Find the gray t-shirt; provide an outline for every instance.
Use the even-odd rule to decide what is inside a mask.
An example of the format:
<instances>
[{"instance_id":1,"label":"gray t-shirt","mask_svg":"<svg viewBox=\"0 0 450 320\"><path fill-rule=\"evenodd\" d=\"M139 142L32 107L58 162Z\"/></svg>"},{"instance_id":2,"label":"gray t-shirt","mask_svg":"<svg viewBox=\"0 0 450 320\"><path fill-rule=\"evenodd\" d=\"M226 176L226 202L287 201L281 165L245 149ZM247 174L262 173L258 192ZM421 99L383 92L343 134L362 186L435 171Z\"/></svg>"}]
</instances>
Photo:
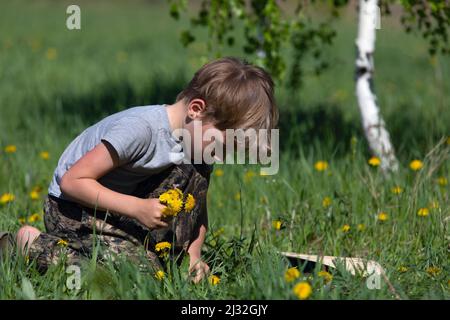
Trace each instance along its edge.
<instances>
[{"instance_id":1,"label":"gray t-shirt","mask_svg":"<svg viewBox=\"0 0 450 320\"><path fill-rule=\"evenodd\" d=\"M61 191L59 186L62 176L74 163L103 140L109 142L118 153L120 165L100 178L98 182L104 186L115 191L126 194L132 194L138 184L152 175L156 174L178 162L184 157L181 146L181 142L172 135L166 108L166 104L133 107L110 115L81 132L67 147L60 157L48 190L48 194L64 199L68 199Z\"/></svg>"}]
</instances>

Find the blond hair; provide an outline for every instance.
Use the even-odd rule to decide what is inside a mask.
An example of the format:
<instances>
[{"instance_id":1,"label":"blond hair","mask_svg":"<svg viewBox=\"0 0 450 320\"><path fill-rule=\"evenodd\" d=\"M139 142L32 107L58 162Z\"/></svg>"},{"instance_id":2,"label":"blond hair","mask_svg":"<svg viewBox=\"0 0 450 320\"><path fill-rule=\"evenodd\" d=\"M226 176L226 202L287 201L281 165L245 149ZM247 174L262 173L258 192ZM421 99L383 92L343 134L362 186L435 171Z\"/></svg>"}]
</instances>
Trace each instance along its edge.
<instances>
[{"instance_id":1,"label":"blond hair","mask_svg":"<svg viewBox=\"0 0 450 320\"><path fill-rule=\"evenodd\" d=\"M218 130L235 129L273 129L278 123L278 110L274 97L274 83L270 75L262 68L251 64L245 60L234 57L224 57L210 62L202 66L196 73L185 89L177 95L176 102L182 99L187 103L196 98L205 100L206 108L202 115L202 120L212 122Z\"/></svg>"}]
</instances>

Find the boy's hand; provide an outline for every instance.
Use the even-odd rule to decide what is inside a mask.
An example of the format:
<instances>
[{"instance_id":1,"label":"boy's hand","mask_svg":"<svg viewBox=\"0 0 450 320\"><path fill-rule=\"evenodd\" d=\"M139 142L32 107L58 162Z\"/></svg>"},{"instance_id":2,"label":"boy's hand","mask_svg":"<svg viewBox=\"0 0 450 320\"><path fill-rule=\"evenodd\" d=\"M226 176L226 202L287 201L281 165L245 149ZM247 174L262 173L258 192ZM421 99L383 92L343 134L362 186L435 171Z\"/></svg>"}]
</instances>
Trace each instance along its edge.
<instances>
[{"instance_id":1,"label":"boy's hand","mask_svg":"<svg viewBox=\"0 0 450 320\"><path fill-rule=\"evenodd\" d=\"M189 270L189 274L194 273L192 280L196 283L202 280L205 275L209 272L209 266L201 260L201 251L202 245L205 239L206 229L205 225L201 224L199 227L197 236L196 237L189 246L188 251L189 256L190 260Z\"/></svg>"},{"instance_id":2,"label":"boy's hand","mask_svg":"<svg viewBox=\"0 0 450 320\"><path fill-rule=\"evenodd\" d=\"M196 283L197 283L203 279L209 272L209 266L199 258L190 258L190 262L189 271L190 274L193 273L193 276L192 280Z\"/></svg>"},{"instance_id":3,"label":"boy's hand","mask_svg":"<svg viewBox=\"0 0 450 320\"><path fill-rule=\"evenodd\" d=\"M144 225L151 229L163 228L168 227L168 224L162 220L163 216L162 212L165 207L164 205L160 203L159 199L153 198L145 199L137 198L137 204L135 212L135 218Z\"/></svg>"}]
</instances>

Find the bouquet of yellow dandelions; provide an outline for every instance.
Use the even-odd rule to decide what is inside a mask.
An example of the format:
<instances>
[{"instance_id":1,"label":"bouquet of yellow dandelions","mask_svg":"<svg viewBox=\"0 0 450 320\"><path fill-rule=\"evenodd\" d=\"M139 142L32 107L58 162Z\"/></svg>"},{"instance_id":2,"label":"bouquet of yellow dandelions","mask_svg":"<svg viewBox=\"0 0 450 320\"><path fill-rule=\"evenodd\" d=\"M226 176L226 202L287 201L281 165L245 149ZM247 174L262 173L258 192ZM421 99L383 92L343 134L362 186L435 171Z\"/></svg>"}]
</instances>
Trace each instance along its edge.
<instances>
[{"instance_id":1,"label":"bouquet of yellow dandelions","mask_svg":"<svg viewBox=\"0 0 450 320\"><path fill-rule=\"evenodd\" d=\"M167 191L161 194L159 198L160 203L166 206L162 212L165 217L173 217L177 216L179 212L183 210L186 212L190 212L195 206L195 199L192 194L188 193L186 197L184 197L183 193L179 188L175 188Z\"/></svg>"}]
</instances>

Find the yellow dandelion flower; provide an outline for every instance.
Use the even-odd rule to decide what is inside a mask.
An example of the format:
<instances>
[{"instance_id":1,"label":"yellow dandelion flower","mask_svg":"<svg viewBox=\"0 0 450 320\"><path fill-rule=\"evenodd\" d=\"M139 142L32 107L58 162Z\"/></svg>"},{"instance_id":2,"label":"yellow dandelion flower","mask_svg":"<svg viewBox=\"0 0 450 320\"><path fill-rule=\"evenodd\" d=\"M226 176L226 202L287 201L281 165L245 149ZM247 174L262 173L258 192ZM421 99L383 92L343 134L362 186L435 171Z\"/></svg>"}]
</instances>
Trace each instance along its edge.
<instances>
[{"instance_id":1,"label":"yellow dandelion flower","mask_svg":"<svg viewBox=\"0 0 450 320\"><path fill-rule=\"evenodd\" d=\"M171 247L171 243L166 241L162 241L164 242L160 242L156 244L155 249L158 252L162 250L170 249Z\"/></svg>"},{"instance_id":2,"label":"yellow dandelion flower","mask_svg":"<svg viewBox=\"0 0 450 320\"><path fill-rule=\"evenodd\" d=\"M0 204L4 205L4 204L14 201L15 197L13 194L9 193L4 193L0 198Z\"/></svg>"},{"instance_id":3,"label":"yellow dandelion flower","mask_svg":"<svg viewBox=\"0 0 450 320\"><path fill-rule=\"evenodd\" d=\"M410 166L411 170L416 171L420 170L423 166L423 162L419 160L416 159L416 160L411 161Z\"/></svg>"},{"instance_id":4,"label":"yellow dandelion flower","mask_svg":"<svg viewBox=\"0 0 450 320\"><path fill-rule=\"evenodd\" d=\"M165 204L172 200L173 198L173 194L170 189L169 191L167 191L163 193L159 196L159 201Z\"/></svg>"},{"instance_id":5,"label":"yellow dandelion flower","mask_svg":"<svg viewBox=\"0 0 450 320\"><path fill-rule=\"evenodd\" d=\"M427 273L432 276L435 276L441 273L441 269L435 266L430 266L432 267L428 267L426 270Z\"/></svg>"},{"instance_id":6,"label":"yellow dandelion flower","mask_svg":"<svg viewBox=\"0 0 450 320\"><path fill-rule=\"evenodd\" d=\"M282 221L278 220L274 220L273 222L272 220L272 225L275 230L279 230L281 229L283 225Z\"/></svg>"},{"instance_id":7,"label":"yellow dandelion flower","mask_svg":"<svg viewBox=\"0 0 450 320\"><path fill-rule=\"evenodd\" d=\"M402 193L403 191L403 190L400 186L396 186L392 188L391 187L391 191L393 194L397 194L397 195Z\"/></svg>"},{"instance_id":8,"label":"yellow dandelion flower","mask_svg":"<svg viewBox=\"0 0 450 320\"><path fill-rule=\"evenodd\" d=\"M357 226L357 230L361 232L365 230L366 228L365 224L358 224Z\"/></svg>"},{"instance_id":9,"label":"yellow dandelion flower","mask_svg":"<svg viewBox=\"0 0 450 320\"><path fill-rule=\"evenodd\" d=\"M166 216L177 216L180 211L182 210L183 206L183 195L180 189L176 188L168 190L159 196L159 201L166 206L163 211L163 215Z\"/></svg>"},{"instance_id":10,"label":"yellow dandelion flower","mask_svg":"<svg viewBox=\"0 0 450 320\"><path fill-rule=\"evenodd\" d=\"M372 157L368 160L369 165L376 167L380 165L381 164L381 160L377 157L374 156Z\"/></svg>"},{"instance_id":11,"label":"yellow dandelion flower","mask_svg":"<svg viewBox=\"0 0 450 320\"><path fill-rule=\"evenodd\" d=\"M300 272L297 267L292 267L288 269L287 269L284 275L284 277L286 282L291 282L295 280L300 277Z\"/></svg>"},{"instance_id":12,"label":"yellow dandelion flower","mask_svg":"<svg viewBox=\"0 0 450 320\"><path fill-rule=\"evenodd\" d=\"M46 52L46 56L47 60L55 60L57 57L57 50L54 48L48 48Z\"/></svg>"},{"instance_id":13,"label":"yellow dandelion flower","mask_svg":"<svg viewBox=\"0 0 450 320\"><path fill-rule=\"evenodd\" d=\"M4 150L7 153L15 153L17 151L17 147L14 145L7 145Z\"/></svg>"},{"instance_id":14,"label":"yellow dandelion flower","mask_svg":"<svg viewBox=\"0 0 450 320\"><path fill-rule=\"evenodd\" d=\"M68 242L65 240L62 239L58 241L57 244L58 245L62 247L66 247L68 246Z\"/></svg>"},{"instance_id":15,"label":"yellow dandelion flower","mask_svg":"<svg viewBox=\"0 0 450 320\"><path fill-rule=\"evenodd\" d=\"M250 170L249 170L245 173L244 178L244 182L246 183L250 182L255 175L256 175L254 171Z\"/></svg>"},{"instance_id":16,"label":"yellow dandelion flower","mask_svg":"<svg viewBox=\"0 0 450 320\"><path fill-rule=\"evenodd\" d=\"M189 193L186 198L186 200L184 205L184 209L187 213L188 212L192 211L196 204L195 199L192 194Z\"/></svg>"},{"instance_id":17,"label":"yellow dandelion flower","mask_svg":"<svg viewBox=\"0 0 450 320\"><path fill-rule=\"evenodd\" d=\"M195 205L195 199L193 195L189 193L186 198L186 200L184 204L184 210L187 212L193 211L191 210L194 209Z\"/></svg>"},{"instance_id":18,"label":"yellow dandelion flower","mask_svg":"<svg viewBox=\"0 0 450 320\"><path fill-rule=\"evenodd\" d=\"M327 208L331 205L332 201L330 197L325 197L322 202L322 206L325 208Z\"/></svg>"},{"instance_id":19,"label":"yellow dandelion flower","mask_svg":"<svg viewBox=\"0 0 450 320\"><path fill-rule=\"evenodd\" d=\"M211 275L209 278L209 283L213 285L218 285L220 282L220 278L216 275Z\"/></svg>"},{"instance_id":20,"label":"yellow dandelion flower","mask_svg":"<svg viewBox=\"0 0 450 320\"><path fill-rule=\"evenodd\" d=\"M165 275L165 272L161 270L158 270L155 274L155 278L159 280L160 280L164 279Z\"/></svg>"},{"instance_id":21,"label":"yellow dandelion flower","mask_svg":"<svg viewBox=\"0 0 450 320\"><path fill-rule=\"evenodd\" d=\"M171 243L164 241L165 242L160 242L155 245L155 249L156 253L158 253L160 257L164 257L168 255L171 248Z\"/></svg>"},{"instance_id":22,"label":"yellow dandelion flower","mask_svg":"<svg viewBox=\"0 0 450 320\"><path fill-rule=\"evenodd\" d=\"M224 171L222 169L218 168L219 169L214 170L214 175L218 177L222 177L224 175Z\"/></svg>"},{"instance_id":23,"label":"yellow dandelion flower","mask_svg":"<svg viewBox=\"0 0 450 320\"><path fill-rule=\"evenodd\" d=\"M419 215L417 216L425 217L429 215L429 209L425 207L426 208L420 208L417 213Z\"/></svg>"},{"instance_id":24,"label":"yellow dandelion flower","mask_svg":"<svg viewBox=\"0 0 450 320\"><path fill-rule=\"evenodd\" d=\"M173 197L182 198L183 196L183 195L182 191L178 188L174 188L167 191L167 193Z\"/></svg>"},{"instance_id":25,"label":"yellow dandelion flower","mask_svg":"<svg viewBox=\"0 0 450 320\"><path fill-rule=\"evenodd\" d=\"M437 183L441 186L446 186L448 183L448 181L446 177L442 176L443 177L439 177L437 180Z\"/></svg>"},{"instance_id":26,"label":"yellow dandelion flower","mask_svg":"<svg viewBox=\"0 0 450 320\"><path fill-rule=\"evenodd\" d=\"M345 233L349 232L351 227L349 226L351 225L346 224L342 226L341 231Z\"/></svg>"},{"instance_id":27,"label":"yellow dandelion flower","mask_svg":"<svg viewBox=\"0 0 450 320\"><path fill-rule=\"evenodd\" d=\"M42 218L40 214L36 213L32 214L29 218L28 216L28 222L31 223L32 223L42 220Z\"/></svg>"},{"instance_id":28,"label":"yellow dandelion flower","mask_svg":"<svg viewBox=\"0 0 450 320\"><path fill-rule=\"evenodd\" d=\"M240 192L238 192L234 195L234 199L237 201L239 201L241 199L241 195Z\"/></svg>"},{"instance_id":29,"label":"yellow dandelion flower","mask_svg":"<svg viewBox=\"0 0 450 320\"><path fill-rule=\"evenodd\" d=\"M178 214L181 210L183 206L183 203L181 199L173 199L173 200L169 202L166 204L166 208L164 208L163 212L162 212L164 216L177 216Z\"/></svg>"},{"instance_id":30,"label":"yellow dandelion flower","mask_svg":"<svg viewBox=\"0 0 450 320\"><path fill-rule=\"evenodd\" d=\"M22 217L18 219L19 223L21 224L25 224L26 220L26 219Z\"/></svg>"},{"instance_id":31,"label":"yellow dandelion flower","mask_svg":"<svg viewBox=\"0 0 450 320\"><path fill-rule=\"evenodd\" d=\"M388 220L388 218L389 218L387 213L384 212L380 212L377 217L378 220L383 222L384 221Z\"/></svg>"},{"instance_id":32,"label":"yellow dandelion flower","mask_svg":"<svg viewBox=\"0 0 450 320\"><path fill-rule=\"evenodd\" d=\"M328 162L324 161L317 161L314 166L314 168L318 171L324 171L328 169Z\"/></svg>"},{"instance_id":33,"label":"yellow dandelion flower","mask_svg":"<svg viewBox=\"0 0 450 320\"><path fill-rule=\"evenodd\" d=\"M408 268L404 266L400 266L398 269L398 270L400 273L404 273L408 271L409 269Z\"/></svg>"},{"instance_id":34,"label":"yellow dandelion flower","mask_svg":"<svg viewBox=\"0 0 450 320\"><path fill-rule=\"evenodd\" d=\"M40 199L40 195L39 192L38 192L34 190L32 190L29 195L31 196L29 197L33 200L38 200Z\"/></svg>"},{"instance_id":35,"label":"yellow dandelion flower","mask_svg":"<svg viewBox=\"0 0 450 320\"><path fill-rule=\"evenodd\" d=\"M49 152L45 151L43 151L39 153L40 157L41 158L45 160L48 160L50 156L49 157Z\"/></svg>"},{"instance_id":36,"label":"yellow dandelion flower","mask_svg":"<svg viewBox=\"0 0 450 320\"><path fill-rule=\"evenodd\" d=\"M331 274L329 272L325 271L324 272L323 270L318 272L318 276L324 279L325 282L327 283L331 282L333 278Z\"/></svg>"},{"instance_id":37,"label":"yellow dandelion flower","mask_svg":"<svg viewBox=\"0 0 450 320\"><path fill-rule=\"evenodd\" d=\"M297 299L303 300L307 299L311 294L312 293L312 289L311 285L307 282L300 282L296 284L293 289L294 294L299 298Z\"/></svg>"}]
</instances>

